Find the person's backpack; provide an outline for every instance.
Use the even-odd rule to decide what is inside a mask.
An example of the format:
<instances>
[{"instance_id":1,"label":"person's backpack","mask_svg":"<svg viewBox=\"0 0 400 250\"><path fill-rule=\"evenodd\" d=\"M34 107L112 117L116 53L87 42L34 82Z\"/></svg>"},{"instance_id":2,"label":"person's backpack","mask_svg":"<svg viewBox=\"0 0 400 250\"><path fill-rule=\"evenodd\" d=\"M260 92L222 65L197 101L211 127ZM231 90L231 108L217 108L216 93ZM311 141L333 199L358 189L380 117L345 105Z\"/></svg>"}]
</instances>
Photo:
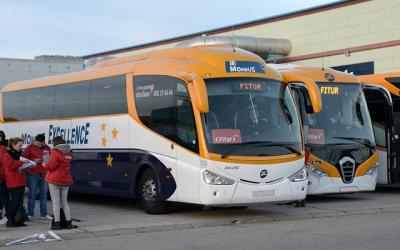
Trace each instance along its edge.
<instances>
[{"instance_id":1,"label":"person's backpack","mask_svg":"<svg viewBox=\"0 0 400 250\"><path fill-rule=\"evenodd\" d=\"M19 206L16 212L15 216L14 220L15 218L15 223L18 224L22 224L28 220L28 214L25 207L23 206Z\"/></svg>"}]
</instances>

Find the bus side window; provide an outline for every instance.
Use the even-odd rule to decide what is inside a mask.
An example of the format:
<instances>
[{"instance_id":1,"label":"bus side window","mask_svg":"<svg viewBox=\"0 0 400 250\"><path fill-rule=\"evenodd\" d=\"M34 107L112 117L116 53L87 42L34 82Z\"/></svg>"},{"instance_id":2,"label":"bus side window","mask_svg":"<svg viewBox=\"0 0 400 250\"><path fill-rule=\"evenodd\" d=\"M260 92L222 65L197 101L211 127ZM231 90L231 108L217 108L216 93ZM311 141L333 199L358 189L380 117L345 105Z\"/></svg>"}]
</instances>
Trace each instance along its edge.
<instances>
[{"instance_id":1,"label":"bus side window","mask_svg":"<svg viewBox=\"0 0 400 250\"><path fill-rule=\"evenodd\" d=\"M25 110L25 101L26 91L17 91L13 92L3 93L3 114L5 121L19 121L24 120Z\"/></svg>"},{"instance_id":2,"label":"bus side window","mask_svg":"<svg viewBox=\"0 0 400 250\"><path fill-rule=\"evenodd\" d=\"M308 141L308 133L310 125L310 121L307 113L306 102L306 98L304 93L304 89L298 89L300 88L293 89L292 87L291 91L295 101L297 105L297 107L300 113L300 118L302 122L303 126L303 138L305 143L309 142Z\"/></svg>"},{"instance_id":3,"label":"bus side window","mask_svg":"<svg viewBox=\"0 0 400 250\"><path fill-rule=\"evenodd\" d=\"M46 87L44 88L38 88L27 90L25 102L25 113L24 120L45 119L54 118L54 99L55 87Z\"/></svg>"},{"instance_id":4,"label":"bus side window","mask_svg":"<svg viewBox=\"0 0 400 250\"><path fill-rule=\"evenodd\" d=\"M54 117L54 97L55 87L47 87L45 88L38 88L25 90L21 90L3 94L3 113L5 121L17 121L39 119L46 119Z\"/></svg>"},{"instance_id":5,"label":"bus side window","mask_svg":"<svg viewBox=\"0 0 400 250\"><path fill-rule=\"evenodd\" d=\"M77 82L77 83L61 85L56 87L55 102L55 117L58 118L72 117L89 116L89 99L90 85L90 81Z\"/></svg>"},{"instance_id":6,"label":"bus side window","mask_svg":"<svg viewBox=\"0 0 400 250\"><path fill-rule=\"evenodd\" d=\"M302 121L302 123L308 125L307 122L307 117L306 102L306 98L303 91L299 89L291 89L292 94L294 98L296 104L298 108L300 113L300 117Z\"/></svg>"},{"instance_id":7,"label":"bus side window","mask_svg":"<svg viewBox=\"0 0 400 250\"><path fill-rule=\"evenodd\" d=\"M192 104L188 90L186 86L181 82L177 82L177 131L179 140L181 145L195 152L198 152L198 144L196 128Z\"/></svg>"},{"instance_id":8,"label":"bus side window","mask_svg":"<svg viewBox=\"0 0 400 250\"><path fill-rule=\"evenodd\" d=\"M135 100L136 107L139 118L144 125L161 135L194 152L198 151L196 130L191 102L188 91L183 81L173 77L165 76L148 76L137 76L134 78Z\"/></svg>"},{"instance_id":9,"label":"bus side window","mask_svg":"<svg viewBox=\"0 0 400 250\"><path fill-rule=\"evenodd\" d=\"M51 86L7 92L3 94L3 116L6 121L14 121L76 117L101 115L116 114L123 114L128 112L126 96L126 88L125 75L119 75L110 77L96 79L55 85Z\"/></svg>"},{"instance_id":10,"label":"bus side window","mask_svg":"<svg viewBox=\"0 0 400 250\"><path fill-rule=\"evenodd\" d=\"M95 115L118 114L127 113L126 84L125 75L121 75L112 77L102 78L91 80L91 87L89 101L89 115Z\"/></svg>"}]
</instances>

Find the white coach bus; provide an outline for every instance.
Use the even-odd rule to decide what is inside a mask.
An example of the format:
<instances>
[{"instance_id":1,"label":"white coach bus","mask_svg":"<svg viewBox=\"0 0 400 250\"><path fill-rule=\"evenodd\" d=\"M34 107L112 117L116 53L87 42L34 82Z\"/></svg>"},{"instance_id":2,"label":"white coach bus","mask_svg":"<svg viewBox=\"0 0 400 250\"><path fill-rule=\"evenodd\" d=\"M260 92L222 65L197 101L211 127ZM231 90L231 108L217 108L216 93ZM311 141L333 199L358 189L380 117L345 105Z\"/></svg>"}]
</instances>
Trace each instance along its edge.
<instances>
[{"instance_id":1,"label":"white coach bus","mask_svg":"<svg viewBox=\"0 0 400 250\"><path fill-rule=\"evenodd\" d=\"M201 46L197 47L168 49L99 63L89 70L63 75L9 84L2 89L1 127L8 137L22 136L25 145L29 144L37 133L44 133L50 145L54 136L62 136L72 146L74 153L72 172L74 180L72 191L76 192L135 197L147 213L157 214L165 211L169 202L180 202L218 206L244 206L255 203L297 201L305 198L307 190L304 151L299 117L288 84L293 81L304 83L311 106L317 113L321 108L321 98L314 81L304 78L298 78L294 75L282 75L267 66L261 58L249 52L228 46Z\"/></svg>"},{"instance_id":2,"label":"white coach bus","mask_svg":"<svg viewBox=\"0 0 400 250\"><path fill-rule=\"evenodd\" d=\"M380 186L381 184L400 187L400 72L392 72L386 73L359 76L359 77L365 86L364 90L369 110L373 124L374 133L379 156L378 179L378 183Z\"/></svg>"},{"instance_id":3,"label":"white coach bus","mask_svg":"<svg viewBox=\"0 0 400 250\"><path fill-rule=\"evenodd\" d=\"M334 70L330 68L313 67L281 64L272 66L278 69L280 73L289 72L293 74L306 76L314 80L319 87L323 103L321 113L309 114L306 107L307 100L303 97L302 88L292 87L295 98L300 110L304 131L307 154L308 186L308 194L326 194L349 193L375 190L377 178L377 164L378 156L371 120L363 90L363 86L360 81L355 75Z\"/></svg>"}]
</instances>

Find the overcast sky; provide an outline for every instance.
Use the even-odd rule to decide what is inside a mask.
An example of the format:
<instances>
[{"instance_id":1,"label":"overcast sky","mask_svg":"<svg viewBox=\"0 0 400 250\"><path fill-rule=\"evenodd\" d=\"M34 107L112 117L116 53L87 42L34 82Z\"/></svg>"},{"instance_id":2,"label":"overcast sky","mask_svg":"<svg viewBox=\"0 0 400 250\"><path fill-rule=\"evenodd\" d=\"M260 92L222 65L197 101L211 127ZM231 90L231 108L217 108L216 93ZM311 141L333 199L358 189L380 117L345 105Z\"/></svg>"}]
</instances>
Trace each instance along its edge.
<instances>
[{"instance_id":1,"label":"overcast sky","mask_svg":"<svg viewBox=\"0 0 400 250\"><path fill-rule=\"evenodd\" d=\"M111 0L107 1L97 0L0 0L0 57L23 58L31 58L36 55L47 54L73 55L78 56L130 46L225 26L320 5L336 1L320 0L199 0L195 1L185 0L161 0L157 1L145 0Z\"/></svg>"}]
</instances>

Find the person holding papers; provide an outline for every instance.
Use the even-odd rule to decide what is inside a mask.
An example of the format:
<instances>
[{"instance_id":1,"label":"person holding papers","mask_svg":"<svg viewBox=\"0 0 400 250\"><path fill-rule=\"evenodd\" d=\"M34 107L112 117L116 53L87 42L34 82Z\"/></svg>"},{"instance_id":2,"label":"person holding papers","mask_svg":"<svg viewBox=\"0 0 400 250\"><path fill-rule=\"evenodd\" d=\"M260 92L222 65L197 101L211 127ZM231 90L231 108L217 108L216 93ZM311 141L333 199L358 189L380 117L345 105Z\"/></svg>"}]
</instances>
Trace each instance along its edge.
<instances>
[{"instance_id":1,"label":"person holding papers","mask_svg":"<svg viewBox=\"0 0 400 250\"><path fill-rule=\"evenodd\" d=\"M43 158L48 156L51 152L51 148L45 143L45 134L38 134L32 144L28 145L24 152L23 156L28 159L32 161L36 162L36 167L30 169L27 173L29 193L28 204L28 220L33 220L34 215L35 203L37 192L39 189L40 205L40 213L41 219L48 220L54 219L48 215L47 206L47 199L48 185L44 178L45 172L42 164L43 162Z\"/></svg>"},{"instance_id":2,"label":"person holding papers","mask_svg":"<svg viewBox=\"0 0 400 250\"><path fill-rule=\"evenodd\" d=\"M8 204L8 216L7 227L16 227L25 225L23 220L16 221L16 216L19 211L23 210L23 197L26 184L26 170L35 165L35 164L26 159L21 158L21 154L23 142L22 138L11 138L9 141L9 148L2 158L2 165L4 168L6 185L8 190L10 194L10 204Z\"/></svg>"},{"instance_id":3,"label":"person holding papers","mask_svg":"<svg viewBox=\"0 0 400 250\"><path fill-rule=\"evenodd\" d=\"M73 185L73 180L71 174L70 166L73 155L69 145L65 143L64 139L60 136L56 136L53 140L53 149L48 162L44 161L44 169L48 171L46 175L46 180L49 184L49 188L50 194L52 201L54 218L54 222L51 227L52 230L58 230L62 229L61 220L61 214L60 209L62 208L65 215L66 223L66 229L72 229L77 227L72 224L69 204L68 203L68 194L69 186Z\"/></svg>"}]
</instances>

